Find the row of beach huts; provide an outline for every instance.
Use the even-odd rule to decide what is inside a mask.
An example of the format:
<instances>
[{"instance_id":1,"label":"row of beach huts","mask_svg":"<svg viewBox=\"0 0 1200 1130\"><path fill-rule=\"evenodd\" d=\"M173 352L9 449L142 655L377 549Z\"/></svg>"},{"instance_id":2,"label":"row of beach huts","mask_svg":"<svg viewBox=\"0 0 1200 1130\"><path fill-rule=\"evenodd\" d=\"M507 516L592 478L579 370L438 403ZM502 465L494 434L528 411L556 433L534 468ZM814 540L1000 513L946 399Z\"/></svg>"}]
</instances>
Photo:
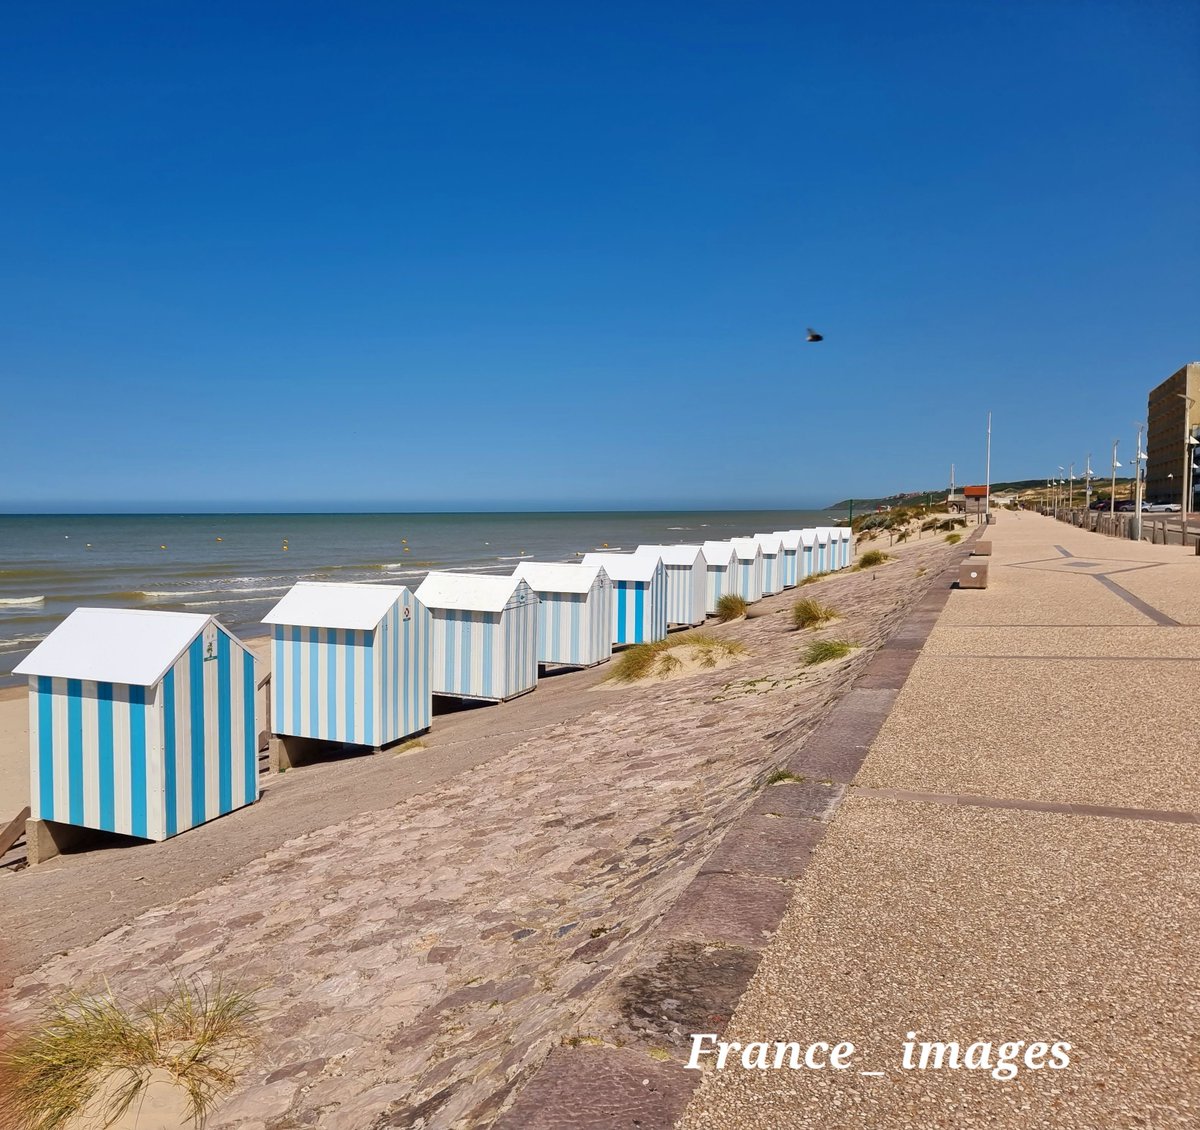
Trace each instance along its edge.
<instances>
[{"instance_id":1,"label":"row of beach huts","mask_svg":"<svg viewBox=\"0 0 1200 1130\"><path fill-rule=\"evenodd\" d=\"M273 632L270 694L264 696L265 673L250 650L210 614L78 607L14 669L30 679L30 819L160 841L251 803L259 798L258 756L268 708L271 734L280 742L297 739L382 749L430 728L433 694L502 702L536 689L540 669L550 666L591 667L609 660L614 647L662 640L671 628L701 625L730 592L751 603L796 585L808 575L845 568L852 562L852 532L846 527L821 527L690 545L646 545L632 552L595 552L571 563L520 562L511 576L432 571L414 592L399 584L297 582L263 619Z\"/></svg>"}]
</instances>

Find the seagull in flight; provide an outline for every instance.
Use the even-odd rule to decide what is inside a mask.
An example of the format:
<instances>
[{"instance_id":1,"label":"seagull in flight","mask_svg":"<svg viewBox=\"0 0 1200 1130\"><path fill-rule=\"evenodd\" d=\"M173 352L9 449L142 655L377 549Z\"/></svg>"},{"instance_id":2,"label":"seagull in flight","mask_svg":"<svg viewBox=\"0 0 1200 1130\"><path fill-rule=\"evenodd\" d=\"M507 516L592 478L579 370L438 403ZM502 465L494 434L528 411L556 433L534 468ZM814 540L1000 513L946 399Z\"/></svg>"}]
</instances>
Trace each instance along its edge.
<instances>
[{"instance_id":1,"label":"seagull in flight","mask_svg":"<svg viewBox=\"0 0 1200 1130\"><path fill-rule=\"evenodd\" d=\"M810 327L807 330L807 334L806 341L810 343L815 342L819 342L823 340L823 335L817 332Z\"/></svg>"}]
</instances>

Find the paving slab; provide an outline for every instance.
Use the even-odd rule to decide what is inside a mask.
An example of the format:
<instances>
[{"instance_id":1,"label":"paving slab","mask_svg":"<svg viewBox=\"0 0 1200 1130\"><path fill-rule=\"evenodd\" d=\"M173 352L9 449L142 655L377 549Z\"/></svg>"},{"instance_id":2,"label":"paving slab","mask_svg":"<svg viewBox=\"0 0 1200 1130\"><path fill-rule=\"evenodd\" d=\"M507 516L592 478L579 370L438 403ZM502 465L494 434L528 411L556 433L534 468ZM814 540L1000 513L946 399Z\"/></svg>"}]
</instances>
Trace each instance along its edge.
<instances>
[{"instance_id":1,"label":"paving slab","mask_svg":"<svg viewBox=\"0 0 1200 1130\"><path fill-rule=\"evenodd\" d=\"M1048 659L983 659L929 655L919 661L857 779L864 785L1161 809L1200 810L1200 769L1192 712L1179 709L1193 697L1197 680L1191 664L1144 660L1122 666L1080 658L1068 666Z\"/></svg>"},{"instance_id":2,"label":"paving slab","mask_svg":"<svg viewBox=\"0 0 1200 1130\"><path fill-rule=\"evenodd\" d=\"M1059 815L982 811L850 797L839 812L724 1036L740 1041L852 1041L858 1050L852 1071L709 1071L680 1124L681 1130L813 1128L1012 1127L1079 1128L1193 1125L1200 1102L1195 1050L1200 1031L1200 965L1194 954L1200 939L1200 828ZM1069 1069L1022 1071L1011 1081L994 1080L987 1071L903 1070L902 1046L910 1030L922 1041L1071 1042Z\"/></svg>"},{"instance_id":3,"label":"paving slab","mask_svg":"<svg viewBox=\"0 0 1200 1130\"><path fill-rule=\"evenodd\" d=\"M1043 658L1125 660L1144 659L1187 661L1200 659L1200 634L1186 631L1163 631L1159 626L1147 623L1141 626L1063 627L943 625L930 638L924 650L925 655L935 657Z\"/></svg>"}]
</instances>

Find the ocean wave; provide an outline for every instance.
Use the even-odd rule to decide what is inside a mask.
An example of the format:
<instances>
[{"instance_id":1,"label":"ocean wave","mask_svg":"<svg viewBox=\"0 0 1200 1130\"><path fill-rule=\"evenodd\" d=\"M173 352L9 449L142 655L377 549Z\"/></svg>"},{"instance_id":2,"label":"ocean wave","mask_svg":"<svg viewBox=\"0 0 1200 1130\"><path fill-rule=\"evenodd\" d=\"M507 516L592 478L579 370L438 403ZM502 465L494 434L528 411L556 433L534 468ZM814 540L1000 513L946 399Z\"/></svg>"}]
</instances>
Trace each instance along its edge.
<instances>
[{"instance_id":1,"label":"ocean wave","mask_svg":"<svg viewBox=\"0 0 1200 1130\"><path fill-rule=\"evenodd\" d=\"M40 605L44 604L45 598L44 594L35 596L17 597L0 597L0 607Z\"/></svg>"},{"instance_id":2,"label":"ocean wave","mask_svg":"<svg viewBox=\"0 0 1200 1130\"><path fill-rule=\"evenodd\" d=\"M43 635L20 637L4 640L0 640L0 652L10 651L19 649L28 648L30 645L39 643L46 637Z\"/></svg>"},{"instance_id":3,"label":"ocean wave","mask_svg":"<svg viewBox=\"0 0 1200 1130\"><path fill-rule=\"evenodd\" d=\"M667 531L688 531L694 529L694 527L667 527Z\"/></svg>"},{"instance_id":4,"label":"ocean wave","mask_svg":"<svg viewBox=\"0 0 1200 1130\"><path fill-rule=\"evenodd\" d=\"M198 588L187 590L161 591L140 591L129 594L114 594L120 597L127 598L131 596L138 599L168 603L177 601L181 598L192 598L203 595L220 596L231 593L237 594L252 593L267 594L286 590L293 586L289 583L283 584L259 585L245 587L232 587Z\"/></svg>"},{"instance_id":5,"label":"ocean wave","mask_svg":"<svg viewBox=\"0 0 1200 1130\"><path fill-rule=\"evenodd\" d=\"M190 608L218 608L228 605L247 603L259 603L271 599L268 595L258 597L241 597L229 600L216 599L180 602L181 607Z\"/></svg>"}]
</instances>

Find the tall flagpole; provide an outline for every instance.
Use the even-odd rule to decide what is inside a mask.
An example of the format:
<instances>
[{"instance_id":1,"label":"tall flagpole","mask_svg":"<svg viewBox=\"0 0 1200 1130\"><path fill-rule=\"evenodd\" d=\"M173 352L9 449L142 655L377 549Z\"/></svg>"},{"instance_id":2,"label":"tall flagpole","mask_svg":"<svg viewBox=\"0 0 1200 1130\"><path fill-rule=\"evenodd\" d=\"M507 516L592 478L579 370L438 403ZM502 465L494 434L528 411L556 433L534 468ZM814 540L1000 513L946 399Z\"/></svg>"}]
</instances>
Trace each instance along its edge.
<instances>
[{"instance_id":1,"label":"tall flagpole","mask_svg":"<svg viewBox=\"0 0 1200 1130\"><path fill-rule=\"evenodd\" d=\"M989 410L987 418L987 433L985 479L985 523L990 522L990 463L991 441L991 422L992 414Z\"/></svg>"}]
</instances>

